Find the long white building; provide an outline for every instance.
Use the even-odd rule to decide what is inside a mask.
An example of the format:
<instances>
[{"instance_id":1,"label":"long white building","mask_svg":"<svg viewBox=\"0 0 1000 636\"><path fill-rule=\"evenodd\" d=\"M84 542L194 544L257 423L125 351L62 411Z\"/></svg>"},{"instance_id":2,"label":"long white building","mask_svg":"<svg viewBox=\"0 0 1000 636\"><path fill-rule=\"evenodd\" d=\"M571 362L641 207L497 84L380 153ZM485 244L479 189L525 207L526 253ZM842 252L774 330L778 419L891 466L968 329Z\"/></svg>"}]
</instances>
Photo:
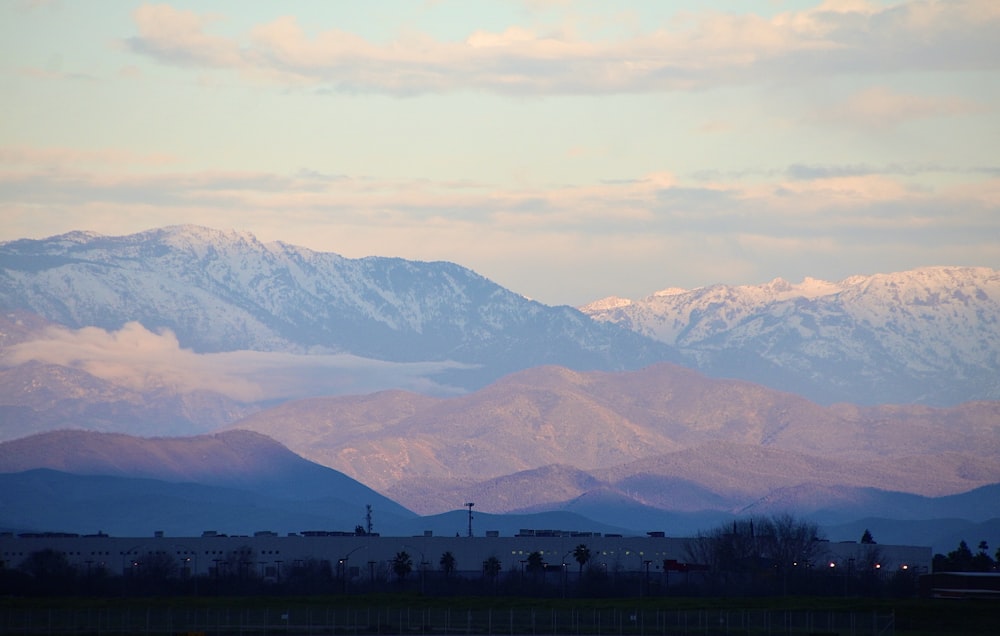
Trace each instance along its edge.
<instances>
[{"instance_id":1,"label":"long white building","mask_svg":"<svg viewBox=\"0 0 1000 636\"><path fill-rule=\"evenodd\" d=\"M62 554L81 571L104 570L113 575L129 574L155 559L171 558L184 576L208 576L235 573L232 568L239 568L242 574L278 579L291 568L308 563L321 562L346 580L359 582L381 580L391 576L391 563L398 553L405 552L412 558L414 572L441 570L441 556L452 553L456 575L481 575L485 562L492 557L499 561L502 572L522 572L531 553L538 552L548 567L576 572L579 566L572 553L581 544L591 552L588 567L597 567L609 572L657 573L685 564L687 539L661 536L626 536L526 530L515 536L453 537L426 535L406 537L364 536L342 533L298 533L282 536L269 532L258 532L251 536L230 536L207 532L199 537L174 537L170 536L134 537L0 534L0 567L16 568L33 552L50 549ZM870 561L869 550L877 548L879 561L874 565L886 573L896 570L930 571L932 559L931 547L822 542L812 562L790 566L855 570Z\"/></svg>"}]
</instances>

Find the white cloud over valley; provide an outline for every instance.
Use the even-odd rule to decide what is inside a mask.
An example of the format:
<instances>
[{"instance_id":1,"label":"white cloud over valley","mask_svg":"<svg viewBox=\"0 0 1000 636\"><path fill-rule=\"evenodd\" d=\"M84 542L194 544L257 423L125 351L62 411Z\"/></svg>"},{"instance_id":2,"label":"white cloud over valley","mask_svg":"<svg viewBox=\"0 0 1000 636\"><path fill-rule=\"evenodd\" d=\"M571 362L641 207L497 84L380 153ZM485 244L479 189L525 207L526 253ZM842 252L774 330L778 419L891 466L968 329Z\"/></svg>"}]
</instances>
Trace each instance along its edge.
<instances>
[{"instance_id":1,"label":"white cloud over valley","mask_svg":"<svg viewBox=\"0 0 1000 636\"><path fill-rule=\"evenodd\" d=\"M358 394L396 388L431 394L454 394L460 390L435 382L433 376L444 371L466 369L468 365L450 362L397 363L367 359L347 354L322 354L300 355L279 352L237 351L218 353L198 353L181 347L172 331L151 332L139 323L131 321L115 332L89 326L76 330L49 326L41 337L9 347L0 359L0 365L9 368L32 361L76 368L103 380L137 391L153 391L164 389L179 393L216 392L241 402L301 398L319 395Z\"/></svg>"}]
</instances>

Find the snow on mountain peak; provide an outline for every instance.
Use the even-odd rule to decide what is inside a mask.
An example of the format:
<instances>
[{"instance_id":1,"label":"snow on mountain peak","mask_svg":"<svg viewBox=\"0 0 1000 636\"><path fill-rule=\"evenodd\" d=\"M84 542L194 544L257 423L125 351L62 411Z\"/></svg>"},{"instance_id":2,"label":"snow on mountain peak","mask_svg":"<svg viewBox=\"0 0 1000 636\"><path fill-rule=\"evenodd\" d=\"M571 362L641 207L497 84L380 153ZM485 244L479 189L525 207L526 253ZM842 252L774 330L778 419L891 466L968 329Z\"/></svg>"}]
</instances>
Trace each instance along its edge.
<instances>
[{"instance_id":1,"label":"snow on mountain peak","mask_svg":"<svg viewBox=\"0 0 1000 636\"><path fill-rule=\"evenodd\" d=\"M634 302L627 298L616 296L611 296L597 300L579 309L585 313L610 310L629 306Z\"/></svg>"},{"instance_id":2,"label":"snow on mountain peak","mask_svg":"<svg viewBox=\"0 0 1000 636\"><path fill-rule=\"evenodd\" d=\"M219 246L227 244L248 245L261 245L254 234L245 231L231 230L222 230L191 224L168 226L139 234L138 237L162 237L163 243L184 248L215 246Z\"/></svg>"},{"instance_id":3,"label":"snow on mountain peak","mask_svg":"<svg viewBox=\"0 0 1000 636\"><path fill-rule=\"evenodd\" d=\"M653 297L673 296L685 293L687 293L687 289L676 287L670 287L657 291L653 293Z\"/></svg>"},{"instance_id":4,"label":"snow on mountain peak","mask_svg":"<svg viewBox=\"0 0 1000 636\"><path fill-rule=\"evenodd\" d=\"M635 303L580 308L593 318L626 326L644 335L681 348L702 371L736 376L767 384L763 374L775 375L773 387L791 387L820 401L830 401L831 391L839 391L841 400L873 403L889 401L926 401L930 403L952 403L967 399L1000 399L1000 367L1000 273L988 268L943 266L886 274L851 276L837 283L807 277L796 285L779 278L763 284L734 286L717 285L669 294L657 293Z\"/></svg>"},{"instance_id":5,"label":"snow on mountain peak","mask_svg":"<svg viewBox=\"0 0 1000 636\"><path fill-rule=\"evenodd\" d=\"M351 258L275 242L264 244L248 232L216 230L195 225L177 225L125 236L76 235L72 244L53 239L9 244L0 253L0 259L10 253L10 267L0 268L0 305L27 310L73 328L95 325L115 329L132 320L152 331L170 329L182 347L200 353L246 350L299 353L320 350L400 363L451 361L469 365L450 374L446 381L471 388L519 367L546 363L609 369L629 368L671 358L673 349L615 326L596 323L567 308L554 308L530 301L457 264L445 262L422 262L382 257Z\"/></svg>"}]
</instances>

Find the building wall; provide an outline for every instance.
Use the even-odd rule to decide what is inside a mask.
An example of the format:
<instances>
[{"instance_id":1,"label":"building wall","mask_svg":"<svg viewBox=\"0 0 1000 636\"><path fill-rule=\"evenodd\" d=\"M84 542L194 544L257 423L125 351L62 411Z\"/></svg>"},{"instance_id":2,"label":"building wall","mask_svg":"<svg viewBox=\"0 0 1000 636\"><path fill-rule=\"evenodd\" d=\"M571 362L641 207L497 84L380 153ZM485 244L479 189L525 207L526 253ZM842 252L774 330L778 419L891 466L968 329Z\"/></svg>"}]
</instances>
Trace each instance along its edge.
<instances>
[{"instance_id":1,"label":"building wall","mask_svg":"<svg viewBox=\"0 0 1000 636\"><path fill-rule=\"evenodd\" d=\"M440 570L440 560L445 551L454 554L458 574L481 573L484 561L496 556L505 572L522 570L530 552L539 551L548 566L576 571L579 567L572 554L576 546L584 543L592 554L588 566L604 567L608 572L661 572L664 560L686 561L684 538L654 537L567 536L467 537L420 536L408 537L355 536L295 536L110 537L106 536L52 537L0 536L0 559L4 567L15 568L31 553L49 548L65 554L70 562L82 570L101 567L116 575L142 566L142 561L150 555L169 555L191 574L209 575L221 568L244 567L262 576L280 576L281 570L312 559L329 562L335 572L351 578L366 579L386 576L391 570L389 564L399 551L411 555L414 572ZM877 548L878 564L886 571L912 568L916 573L930 572L931 547L882 545L870 546L853 543L824 543L821 557L805 567L858 570L873 561L871 551Z\"/></svg>"}]
</instances>

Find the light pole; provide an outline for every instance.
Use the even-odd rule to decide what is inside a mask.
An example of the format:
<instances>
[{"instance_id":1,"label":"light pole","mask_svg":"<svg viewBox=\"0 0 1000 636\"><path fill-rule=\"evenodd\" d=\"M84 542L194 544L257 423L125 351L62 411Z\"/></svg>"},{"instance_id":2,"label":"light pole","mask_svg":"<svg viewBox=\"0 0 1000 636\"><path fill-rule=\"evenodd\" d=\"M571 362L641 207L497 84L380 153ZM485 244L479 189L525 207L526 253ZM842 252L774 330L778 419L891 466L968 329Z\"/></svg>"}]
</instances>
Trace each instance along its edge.
<instances>
[{"instance_id":1,"label":"light pole","mask_svg":"<svg viewBox=\"0 0 1000 636\"><path fill-rule=\"evenodd\" d=\"M475 504L470 502L464 504L464 506L468 508L468 537L473 537L473 533L472 524L473 516L472 509Z\"/></svg>"},{"instance_id":2,"label":"light pole","mask_svg":"<svg viewBox=\"0 0 1000 636\"><path fill-rule=\"evenodd\" d=\"M401 544L405 548L407 547L421 554L420 569L420 578L421 594L423 594L425 590L425 574L428 563L423 552L414 546L407 544Z\"/></svg>"},{"instance_id":3,"label":"light pole","mask_svg":"<svg viewBox=\"0 0 1000 636\"><path fill-rule=\"evenodd\" d=\"M342 586L342 593L346 595L347 585L347 579L348 573L347 573L350 555L360 549L367 547L366 545L359 545L346 553L344 557L340 558L338 562L338 566L340 570Z\"/></svg>"},{"instance_id":4,"label":"light pole","mask_svg":"<svg viewBox=\"0 0 1000 636\"><path fill-rule=\"evenodd\" d=\"M194 583L194 595L197 596L198 592L197 553L192 551L192 555L184 557L185 568L188 574L188 577L193 579ZM191 566L192 556L194 561L193 571Z\"/></svg>"},{"instance_id":5,"label":"light pole","mask_svg":"<svg viewBox=\"0 0 1000 636\"><path fill-rule=\"evenodd\" d=\"M567 591L567 576L568 578L567 569L568 566L566 560L567 556L574 553L574 550L570 550L565 553L561 558L562 578L562 597L565 598Z\"/></svg>"}]
</instances>

